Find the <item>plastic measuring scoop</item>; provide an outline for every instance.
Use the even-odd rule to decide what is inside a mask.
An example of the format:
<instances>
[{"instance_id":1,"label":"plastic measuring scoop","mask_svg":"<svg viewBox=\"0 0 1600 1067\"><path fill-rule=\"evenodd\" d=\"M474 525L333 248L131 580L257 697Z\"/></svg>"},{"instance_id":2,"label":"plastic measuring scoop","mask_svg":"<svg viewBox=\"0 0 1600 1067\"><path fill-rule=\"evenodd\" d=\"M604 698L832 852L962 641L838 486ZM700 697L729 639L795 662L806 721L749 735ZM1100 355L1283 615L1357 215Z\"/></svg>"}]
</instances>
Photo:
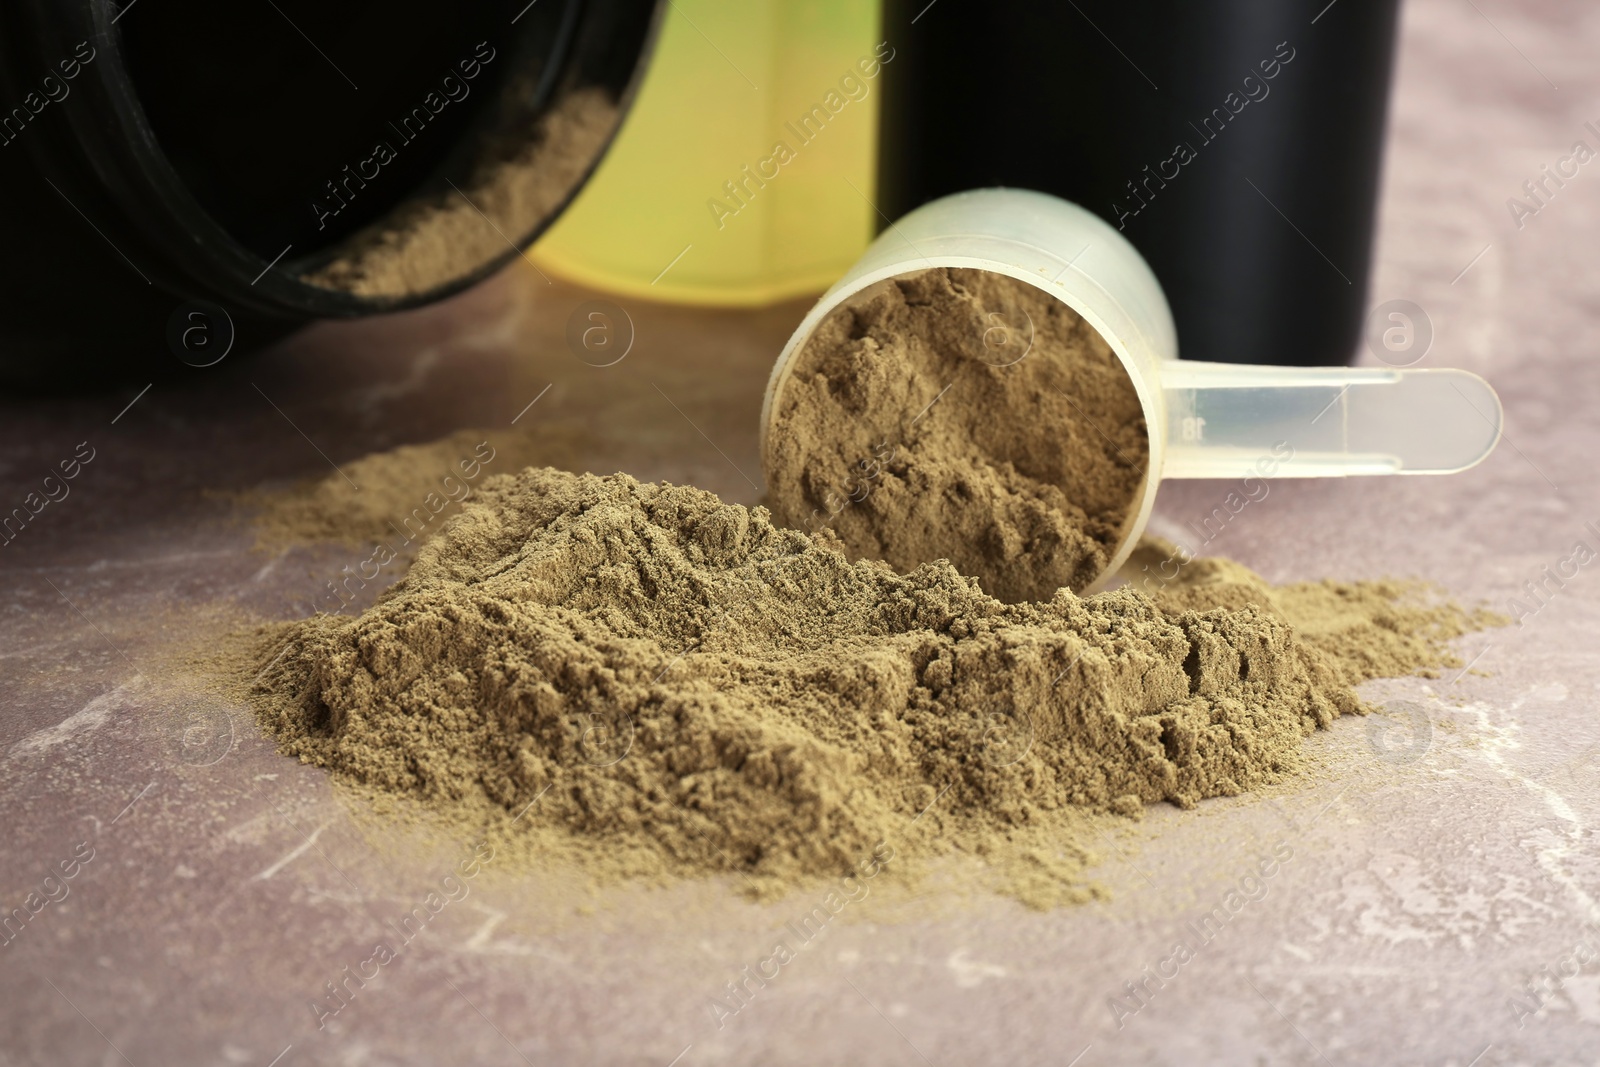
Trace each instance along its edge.
<instances>
[{"instance_id":1,"label":"plastic measuring scoop","mask_svg":"<svg viewBox=\"0 0 1600 1067\"><path fill-rule=\"evenodd\" d=\"M1035 286L1066 303L1100 334L1119 358L1135 387L1149 432L1148 468L1110 563L1086 591L1101 589L1132 552L1150 516L1161 479L1179 478L1297 477L1454 473L1475 466L1499 441L1503 410L1493 389L1480 376L1457 369L1383 369L1277 367L1179 361L1171 311L1154 274L1132 245L1100 217L1068 201L1025 190L991 189L961 193L930 202L888 227L807 315L782 351L769 379L761 418L763 456L781 394L797 356L825 316L863 290L891 278L936 267L974 268L1003 274Z\"/></svg>"}]
</instances>

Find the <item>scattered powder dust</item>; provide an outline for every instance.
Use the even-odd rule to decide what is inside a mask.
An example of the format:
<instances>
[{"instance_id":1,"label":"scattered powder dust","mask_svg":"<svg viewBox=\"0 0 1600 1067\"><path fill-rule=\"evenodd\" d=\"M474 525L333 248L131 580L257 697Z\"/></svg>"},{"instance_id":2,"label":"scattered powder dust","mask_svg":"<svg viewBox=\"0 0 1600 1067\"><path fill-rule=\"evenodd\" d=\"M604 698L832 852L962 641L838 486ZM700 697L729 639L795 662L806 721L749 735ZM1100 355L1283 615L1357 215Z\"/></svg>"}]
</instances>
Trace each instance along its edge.
<instances>
[{"instance_id":1,"label":"scattered powder dust","mask_svg":"<svg viewBox=\"0 0 1600 1067\"><path fill-rule=\"evenodd\" d=\"M883 559L902 572L943 557L1001 601L1046 601L1062 586L1081 591L1105 570L1122 537L1146 473L1148 442L1141 406L1127 373L1102 337L1068 306L1032 285L979 269L934 268L880 282L832 312L813 332L775 396L763 455L772 513L781 525L833 529L852 558Z\"/></svg>"},{"instance_id":2,"label":"scattered powder dust","mask_svg":"<svg viewBox=\"0 0 1600 1067\"><path fill-rule=\"evenodd\" d=\"M232 498L251 513L259 550L274 551L293 545L327 542L355 545L395 541L397 536L432 535L461 495L472 493L488 474L514 472L530 465L576 468L592 445L586 428L577 420L545 419L522 430L465 430L428 443L401 446L341 463L341 473L334 473L285 489L236 493Z\"/></svg>"},{"instance_id":3,"label":"scattered powder dust","mask_svg":"<svg viewBox=\"0 0 1600 1067\"><path fill-rule=\"evenodd\" d=\"M620 108L603 90L592 88L569 93L538 119L534 137L519 136L479 167L463 193L448 188L428 198L416 199L348 240L339 259L303 277L305 282L366 297L405 297L425 293L468 276L506 251L511 241L530 232L543 219L549 218L594 166L621 119Z\"/></svg>"},{"instance_id":4,"label":"scattered powder dust","mask_svg":"<svg viewBox=\"0 0 1600 1067\"><path fill-rule=\"evenodd\" d=\"M1084 598L1063 587L1044 602L1003 603L944 559L899 572L885 562L856 559L828 528L812 534L776 526L766 509L731 505L700 489L540 468L485 477L444 529L422 545L409 574L359 617L320 615L270 629L251 672L260 720L285 752L328 769L340 780L471 820L513 817L544 864L571 863L599 880L738 874L759 891L848 874L892 854L895 868L946 852L978 858L991 886L1037 908L1087 897L1088 819L1166 801L1183 807L1263 786L1303 767L1302 738L1341 715L1366 711L1350 683L1446 663L1445 638L1494 621L1442 603L1413 609L1401 602L1417 590L1389 582L1270 587L1235 563L1195 560L1180 580L1148 597L1130 586Z\"/></svg>"},{"instance_id":5,"label":"scattered powder dust","mask_svg":"<svg viewBox=\"0 0 1600 1067\"><path fill-rule=\"evenodd\" d=\"M1148 593L1167 612L1263 607L1291 623L1300 641L1322 654L1347 685L1416 673L1438 678L1438 668L1463 666L1446 645L1452 638L1511 623L1511 617L1481 607L1468 611L1439 597L1433 586L1418 580L1385 579L1373 581L1344 582L1328 579L1275 586L1237 562L1217 557L1195 559L1180 569L1176 579L1164 586L1141 580L1141 571L1181 557L1177 545L1149 535L1141 541L1121 571L1134 587Z\"/></svg>"}]
</instances>

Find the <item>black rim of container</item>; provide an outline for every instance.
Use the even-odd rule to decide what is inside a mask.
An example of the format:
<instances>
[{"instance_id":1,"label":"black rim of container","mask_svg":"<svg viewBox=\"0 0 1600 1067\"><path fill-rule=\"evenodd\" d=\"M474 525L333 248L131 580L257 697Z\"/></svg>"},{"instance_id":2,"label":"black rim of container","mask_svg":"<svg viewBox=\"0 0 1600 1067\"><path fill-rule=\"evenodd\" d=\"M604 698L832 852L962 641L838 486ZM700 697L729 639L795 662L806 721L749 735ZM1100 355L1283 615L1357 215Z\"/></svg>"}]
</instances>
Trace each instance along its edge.
<instances>
[{"instance_id":1,"label":"black rim of container","mask_svg":"<svg viewBox=\"0 0 1600 1067\"><path fill-rule=\"evenodd\" d=\"M320 318L349 317L424 305L469 288L504 267L557 218L587 182L623 123L659 34L665 2L632 0L649 19L640 36L635 60L621 85L607 87L616 93L617 110L612 128L580 177L553 208L524 234L511 234L506 248L467 273L426 291L397 296L365 296L302 282L296 268L324 257L317 254L287 259L268 270L270 261L243 246L208 213L185 184L157 140L124 59L116 23L120 15L110 0L66 5L45 0L31 0L26 15L38 55L67 57L85 39L98 51L94 62L85 66L73 89L93 98L94 105L65 109L67 121L32 147L45 175L120 254L124 243L159 251L158 261L142 260L139 273L163 288L208 298L240 311L273 317ZM433 172L435 177L460 160L458 152L449 154ZM390 206L392 212L423 190L414 186ZM569 54L548 76L558 77L577 60ZM30 37L16 32L15 11L6 37L26 43ZM573 9L595 8L591 0L569 0Z\"/></svg>"}]
</instances>

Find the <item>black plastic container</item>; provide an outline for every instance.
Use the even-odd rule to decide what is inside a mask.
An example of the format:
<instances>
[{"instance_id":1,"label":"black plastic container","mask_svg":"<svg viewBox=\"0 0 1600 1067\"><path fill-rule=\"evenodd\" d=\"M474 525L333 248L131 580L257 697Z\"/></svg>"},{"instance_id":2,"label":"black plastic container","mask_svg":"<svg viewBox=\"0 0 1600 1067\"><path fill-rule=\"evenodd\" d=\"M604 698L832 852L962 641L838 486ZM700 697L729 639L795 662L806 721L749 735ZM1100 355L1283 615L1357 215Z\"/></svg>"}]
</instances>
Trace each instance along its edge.
<instances>
[{"instance_id":1,"label":"black plastic container","mask_svg":"<svg viewBox=\"0 0 1600 1067\"><path fill-rule=\"evenodd\" d=\"M194 0L10 0L0 7L0 197L6 205L0 259L0 373L11 380L66 379L82 386L175 362L166 342L175 311L197 300L226 310L243 349L316 318L356 316L422 304L459 291L498 269L553 221L591 173L624 117L655 34L659 0L457 0L449 5L416 0L215 4ZM448 216L455 228L427 229Z\"/></svg>"},{"instance_id":2,"label":"black plastic container","mask_svg":"<svg viewBox=\"0 0 1600 1067\"><path fill-rule=\"evenodd\" d=\"M885 0L885 35L899 54L884 70L878 205L892 219L931 199L963 189L1000 185L1042 190L1082 204L1118 226L1149 261L1172 304L1182 356L1198 360L1293 365L1342 365L1353 357L1362 331L1398 0L1217 0L1213 2L1094 0L1049 4L1023 0Z\"/></svg>"}]
</instances>

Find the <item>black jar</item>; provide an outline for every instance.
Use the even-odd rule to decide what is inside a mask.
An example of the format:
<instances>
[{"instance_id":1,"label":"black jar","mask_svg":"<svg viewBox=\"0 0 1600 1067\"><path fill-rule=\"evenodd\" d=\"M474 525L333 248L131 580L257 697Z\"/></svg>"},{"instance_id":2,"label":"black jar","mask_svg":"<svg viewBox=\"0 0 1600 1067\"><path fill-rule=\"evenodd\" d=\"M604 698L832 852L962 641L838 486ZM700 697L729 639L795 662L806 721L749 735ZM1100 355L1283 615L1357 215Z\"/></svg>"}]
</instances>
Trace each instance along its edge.
<instances>
[{"instance_id":1,"label":"black jar","mask_svg":"<svg viewBox=\"0 0 1600 1067\"><path fill-rule=\"evenodd\" d=\"M1147 259L1163 286L1176 320L1181 356L1208 361L1295 365L1342 365L1354 356L1362 330L1398 0L1138 0L1080 0L1062 4L1017 0L886 0L884 33L899 55L883 74L879 207L891 219L933 198L964 189L1000 185L1037 189L1080 203L1119 228Z\"/></svg>"},{"instance_id":2,"label":"black jar","mask_svg":"<svg viewBox=\"0 0 1600 1067\"><path fill-rule=\"evenodd\" d=\"M658 26L658 0L351 0L341 3L275 0L238 4L183 0L8 0L0 9L0 192L5 206L0 264L0 372L11 382L67 379L83 386L175 362L166 340L176 313L197 306L226 311L241 349L270 340L312 319L356 316L421 305L459 291L503 266L556 218L597 165L632 99Z\"/></svg>"}]
</instances>

